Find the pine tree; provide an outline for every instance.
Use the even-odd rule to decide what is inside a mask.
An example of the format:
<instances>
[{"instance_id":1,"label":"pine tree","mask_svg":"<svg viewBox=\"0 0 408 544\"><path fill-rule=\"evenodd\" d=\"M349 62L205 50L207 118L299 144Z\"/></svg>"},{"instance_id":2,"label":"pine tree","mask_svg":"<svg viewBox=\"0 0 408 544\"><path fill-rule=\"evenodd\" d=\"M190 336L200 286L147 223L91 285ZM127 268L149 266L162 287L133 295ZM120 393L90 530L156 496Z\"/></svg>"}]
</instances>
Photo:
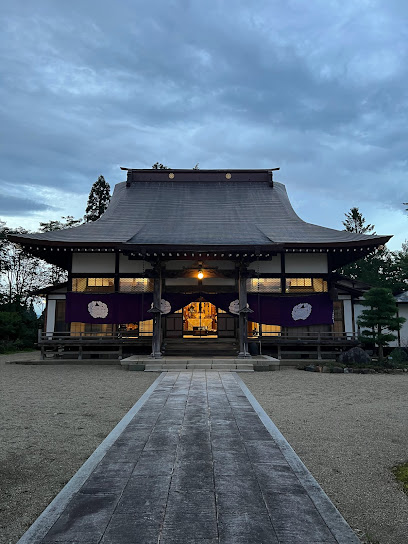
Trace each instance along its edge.
<instances>
[{"instance_id":1,"label":"pine tree","mask_svg":"<svg viewBox=\"0 0 408 544\"><path fill-rule=\"evenodd\" d=\"M391 290L383 288L373 288L364 294L362 304L367 307L362 312L357 320L358 325L364 328L359 338L362 343L369 344L375 344L378 348L378 353L379 361L383 362L383 348L390 342L397 338L391 331L397 331L401 329L402 325L405 321L405 318L397 317L397 306Z\"/></svg>"},{"instance_id":2,"label":"pine tree","mask_svg":"<svg viewBox=\"0 0 408 544\"><path fill-rule=\"evenodd\" d=\"M169 167L162 164L163 163L156 162L152 167L152 169L161 169L159 170L168 169L166 170L170 169Z\"/></svg>"},{"instance_id":3,"label":"pine tree","mask_svg":"<svg viewBox=\"0 0 408 544\"><path fill-rule=\"evenodd\" d=\"M91 222L95 221L100 218L107 208L111 198L110 193L110 187L101 174L93 185L89 194L86 211L84 218L86 222Z\"/></svg>"},{"instance_id":4,"label":"pine tree","mask_svg":"<svg viewBox=\"0 0 408 544\"><path fill-rule=\"evenodd\" d=\"M346 231L350 232L366 234L375 234L374 229L374 225L369 224L365 225L366 220L359 211L358 207L354 207L350 209L350 212L345 214L346 218L343 222L344 227Z\"/></svg>"}]
</instances>

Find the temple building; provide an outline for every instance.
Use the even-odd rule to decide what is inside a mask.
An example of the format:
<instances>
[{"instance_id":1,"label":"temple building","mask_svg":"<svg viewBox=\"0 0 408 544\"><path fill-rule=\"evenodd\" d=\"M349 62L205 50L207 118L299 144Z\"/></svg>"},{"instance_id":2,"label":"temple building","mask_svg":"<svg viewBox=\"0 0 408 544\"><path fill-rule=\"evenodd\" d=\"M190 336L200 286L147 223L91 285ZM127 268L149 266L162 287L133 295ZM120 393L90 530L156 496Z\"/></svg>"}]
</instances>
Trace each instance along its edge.
<instances>
[{"instance_id":1,"label":"temple building","mask_svg":"<svg viewBox=\"0 0 408 544\"><path fill-rule=\"evenodd\" d=\"M100 219L73 228L43 233L14 236L13 240L21 244L29 252L69 271L67 283L43 289L47 299L45 328L39 339L44 355L57 351L60 356L87 358L109 355L121 356L147 351L155 358L170 354L181 354L198 346L200 350L249 357L251 353L267 352L281 357L284 351L301 356L311 345L320 358L322 352L343 348L356 342L356 328L352 301L363 292L353 282L342 279L336 272L339 267L363 257L388 241L391 236L367 235L335 230L305 222L298 217L291 205L284 185L273 180L273 170L169 170L125 169L127 180L116 185L109 207Z\"/></svg>"}]
</instances>

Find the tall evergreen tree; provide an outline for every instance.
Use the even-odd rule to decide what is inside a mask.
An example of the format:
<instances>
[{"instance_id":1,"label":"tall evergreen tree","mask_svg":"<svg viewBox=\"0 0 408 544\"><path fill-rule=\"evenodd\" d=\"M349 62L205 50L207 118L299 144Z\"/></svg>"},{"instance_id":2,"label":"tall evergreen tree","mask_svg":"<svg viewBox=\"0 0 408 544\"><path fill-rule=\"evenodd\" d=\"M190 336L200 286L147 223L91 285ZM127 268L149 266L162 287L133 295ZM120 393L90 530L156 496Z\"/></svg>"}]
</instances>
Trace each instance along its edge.
<instances>
[{"instance_id":1,"label":"tall evergreen tree","mask_svg":"<svg viewBox=\"0 0 408 544\"><path fill-rule=\"evenodd\" d=\"M168 169L166 170L170 169L169 167L162 164L163 163L156 162L153 166L152 164L152 169L161 169L159 170Z\"/></svg>"},{"instance_id":2,"label":"tall evergreen tree","mask_svg":"<svg viewBox=\"0 0 408 544\"><path fill-rule=\"evenodd\" d=\"M84 217L86 222L90 222L95 221L102 216L102 215L106 210L110 201L110 187L101 174L93 185L89 194L86 211L86 213Z\"/></svg>"},{"instance_id":3,"label":"tall evergreen tree","mask_svg":"<svg viewBox=\"0 0 408 544\"><path fill-rule=\"evenodd\" d=\"M357 207L350 208L350 212L345 214L346 218L343 222L344 227L346 231L350 232L366 234L375 234L374 229L374 225L369 224L365 225L366 221Z\"/></svg>"},{"instance_id":4,"label":"tall evergreen tree","mask_svg":"<svg viewBox=\"0 0 408 544\"><path fill-rule=\"evenodd\" d=\"M396 335L392 334L392 331L399 331L406 318L397 317L397 306L391 290L383 288L373 288L364 294L362 304L367 307L362 312L357 320L358 325L364 328L360 336L360 342L368 344L375 344L378 348L378 353L379 361L382 362L383 358L383 348L390 342L396 339Z\"/></svg>"}]
</instances>

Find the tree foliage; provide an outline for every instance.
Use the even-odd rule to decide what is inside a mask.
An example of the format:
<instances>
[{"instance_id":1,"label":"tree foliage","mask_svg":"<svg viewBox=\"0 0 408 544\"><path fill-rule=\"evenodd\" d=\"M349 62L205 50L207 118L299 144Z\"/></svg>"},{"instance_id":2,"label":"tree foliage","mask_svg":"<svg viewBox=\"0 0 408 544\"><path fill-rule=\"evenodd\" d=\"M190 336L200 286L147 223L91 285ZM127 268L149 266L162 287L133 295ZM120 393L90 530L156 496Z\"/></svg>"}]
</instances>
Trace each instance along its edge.
<instances>
[{"instance_id":1,"label":"tree foliage","mask_svg":"<svg viewBox=\"0 0 408 544\"><path fill-rule=\"evenodd\" d=\"M42 232L47 232L59 230L67 228L71 228L77 226L83 222L83 219L76 219L72 216L68 215L69 216L62 216L61 220L51 220L47 222L40 222L40 229L38 229Z\"/></svg>"},{"instance_id":2,"label":"tree foliage","mask_svg":"<svg viewBox=\"0 0 408 544\"><path fill-rule=\"evenodd\" d=\"M71 228L77 226L83 222L83 219L76 219L72 216L68 215L69 216L62 216L60 220L51 220L47 222L40 222L40 232L47 232L59 230L67 228ZM48 271L47 284L53 285L67 281L68 277L67 271L55 265L49 265Z\"/></svg>"},{"instance_id":3,"label":"tree foliage","mask_svg":"<svg viewBox=\"0 0 408 544\"><path fill-rule=\"evenodd\" d=\"M380 247L364 258L356 261L339 269L338 272L354 280L360 281L374 287L390 288L394 294L398 294L408 289L408 244L403 244L400 251L391 251L385 247ZM375 234L374 230L375 226L367 223L357 207L352 207L349 213L345 214L346 220L342 222L348 232L352 232L366 234Z\"/></svg>"},{"instance_id":4,"label":"tree foliage","mask_svg":"<svg viewBox=\"0 0 408 544\"><path fill-rule=\"evenodd\" d=\"M18 301L11 303L0 303L0 353L13 350L17 350L34 346L37 336L37 332L40 322L35 313L32 304L28 307Z\"/></svg>"},{"instance_id":5,"label":"tree foliage","mask_svg":"<svg viewBox=\"0 0 408 544\"><path fill-rule=\"evenodd\" d=\"M375 234L374 229L374 225L366 224L366 220L360 212L358 207L352 207L349 212L345 214L346 218L343 222L344 227L346 231L350 232L366 234Z\"/></svg>"},{"instance_id":6,"label":"tree foliage","mask_svg":"<svg viewBox=\"0 0 408 544\"><path fill-rule=\"evenodd\" d=\"M10 304L17 301L26 306L32 302L33 298L31 292L42 287L48 276L49 266L42 260L26 253L19 245L12 242L6 238L1 250L1 263L0 292L6 302ZM8 229L8 234L16 233L25 233L24 229Z\"/></svg>"},{"instance_id":7,"label":"tree foliage","mask_svg":"<svg viewBox=\"0 0 408 544\"><path fill-rule=\"evenodd\" d=\"M43 260L24 251L20 245L10 241L9 236L13 234L25 234L29 232L21 227L14 229L7 227L5 223L0 221L0 295L4 303L11 304L17 302L27 307L35 300L39 298L31 293L47 285L54 285L67 280L67 272L57 266L48 264ZM64 228L69 225L77 224L82 220L74 220L72 216L62 217L62 221L51 221L40 224L40 230L44 232L50 230L57 230L57 226Z\"/></svg>"},{"instance_id":8,"label":"tree foliage","mask_svg":"<svg viewBox=\"0 0 408 544\"><path fill-rule=\"evenodd\" d=\"M373 287L380 287L392 289L393 294L398 294L408 289L408 252L403 250L394 252L390 251L385 246L376 250L370 255L364 258L340 268L338 272L354 280L357 280Z\"/></svg>"},{"instance_id":9,"label":"tree foliage","mask_svg":"<svg viewBox=\"0 0 408 544\"><path fill-rule=\"evenodd\" d=\"M86 222L91 222L95 221L101 217L106 210L109 204L111 196L110 195L110 186L101 174L93 185L89 194L86 210L84 218Z\"/></svg>"},{"instance_id":10,"label":"tree foliage","mask_svg":"<svg viewBox=\"0 0 408 544\"><path fill-rule=\"evenodd\" d=\"M373 288L365 293L361 303L366 307L359 316L357 320L358 325L364 329L359 337L361 342L367 344L375 344L378 348L379 361L383 361L383 348L390 342L396 339L396 335L391 331L398 331L402 326L406 318L397 317L397 306L393 295L390 289L382 288Z\"/></svg>"}]
</instances>

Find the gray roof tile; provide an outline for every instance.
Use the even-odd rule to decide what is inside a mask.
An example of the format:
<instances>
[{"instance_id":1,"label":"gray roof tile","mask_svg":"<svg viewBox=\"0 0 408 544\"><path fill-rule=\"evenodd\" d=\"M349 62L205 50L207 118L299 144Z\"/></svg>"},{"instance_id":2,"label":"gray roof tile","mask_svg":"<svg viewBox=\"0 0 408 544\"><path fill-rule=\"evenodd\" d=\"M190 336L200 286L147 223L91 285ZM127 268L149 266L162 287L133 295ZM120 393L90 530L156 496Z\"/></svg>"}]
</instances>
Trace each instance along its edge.
<instances>
[{"instance_id":1,"label":"gray roof tile","mask_svg":"<svg viewBox=\"0 0 408 544\"><path fill-rule=\"evenodd\" d=\"M229 246L282 244L351 244L361 242L367 245L385 243L387 236L357 234L318 226L302 221L293 210L283 184L275 182L273 188L266 182L248 182L220 181L216 182L194 181L142 181L126 186L126 182L117 184L110 204L104 215L95 222L68 229L20 237L37 241L69 243L115 243L146 246L156 244L173 246L182 245Z\"/></svg>"}]
</instances>

